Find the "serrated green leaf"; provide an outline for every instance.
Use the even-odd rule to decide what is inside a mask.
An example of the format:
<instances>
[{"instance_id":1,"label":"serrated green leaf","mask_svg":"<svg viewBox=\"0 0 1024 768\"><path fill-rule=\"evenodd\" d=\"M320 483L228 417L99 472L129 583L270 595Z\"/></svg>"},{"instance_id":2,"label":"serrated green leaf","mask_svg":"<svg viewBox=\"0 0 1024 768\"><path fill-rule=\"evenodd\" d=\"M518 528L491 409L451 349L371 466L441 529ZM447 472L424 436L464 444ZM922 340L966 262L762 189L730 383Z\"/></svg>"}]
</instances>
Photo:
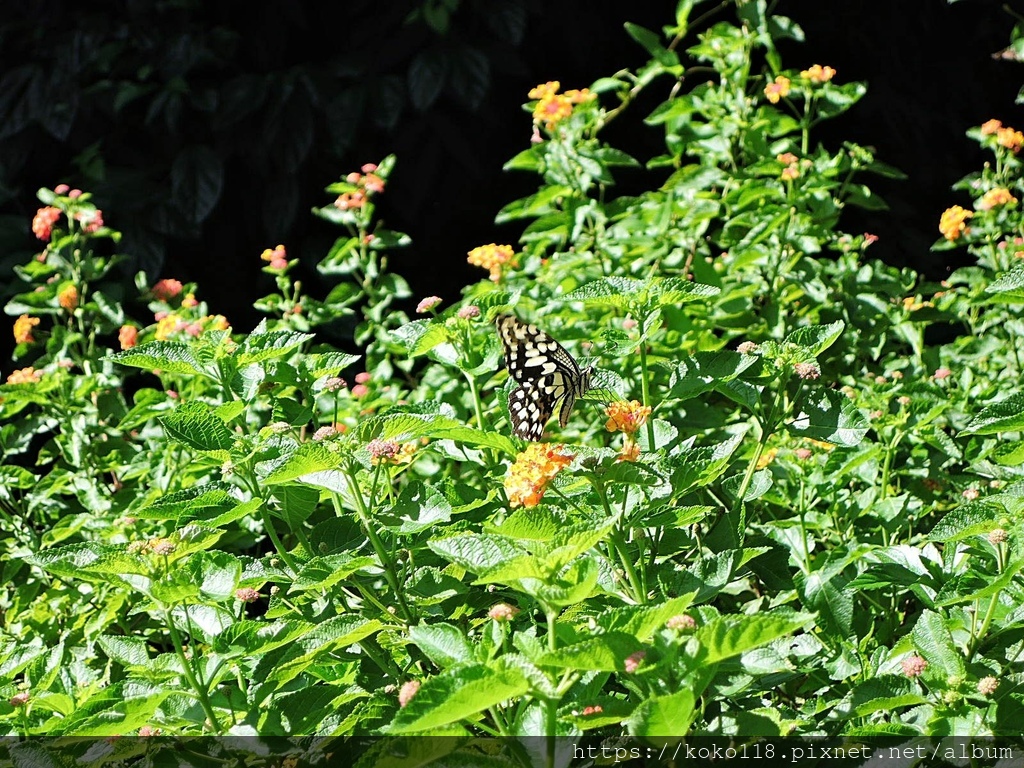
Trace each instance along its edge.
<instances>
[{"instance_id":1,"label":"serrated green leaf","mask_svg":"<svg viewBox=\"0 0 1024 768\"><path fill-rule=\"evenodd\" d=\"M270 485L285 483L308 475L337 467L341 463L342 457L316 442L306 442L298 445L293 452L268 475L263 480L263 484Z\"/></svg>"},{"instance_id":2,"label":"serrated green leaf","mask_svg":"<svg viewBox=\"0 0 1024 768\"><path fill-rule=\"evenodd\" d=\"M695 635L703 647L705 654L701 659L704 664L716 663L739 655L752 649L764 646L776 639L790 634L806 625L813 617L809 614L794 613L786 616L755 615L727 616L718 617L696 630Z\"/></svg>"},{"instance_id":3,"label":"serrated green leaf","mask_svg":"<svg viewBox=\"0 0 1024 768\"><path fill-rule=\"evenodd\" d=\"M168 341L155 341L145 343L131 349L111 354L110 359L119 364L154 371L158 370L170 373L203 376L216 379L216 372L208 369L199 362L188 345L180 342Z\"/></svg>"},{"instance_id":4,"label":"serrated green leaf","mask_svg":"<svg viewBox=\"0 0 1024 768\"><path fill-rule=\"evenodd\" d=\"M475 658L473 647L463 632L455 626L443 623L429 625L423 624L409 628L408 632L410 638L434 664L443 669L462 663L472 662Z\"/></svg>"},{"instance_id":5,"label":"serrated green leaf","mask_svg":"<svg viewBox=\"0 0 1024 768\"><path fill-rule=\"evenodd\" d=\"M800 412L792 422L787 423L786 429L795 436L814 439L845 447L857 447L866 435L870 425L863 415L845 395L830 389L816 389L809 392Z\"/></svg>"},{"instance_id":6,"label":"serrated green leaf","mask_svg":"<svg viewBox=\"0 0 1024 768\"><path fill-rule=\"evenodd\" d=\"M385 729L388 734L399 734L430 730L463 720L496 705L527 693L530 688L529 682L519 669L499 659L491 665L470 664L454 667L424 681L407 706L399 710L394 719Z\"/></svg>"},{"instance_id":7,"label":"serrated green leaf","mask_svg":"<svg viewBox=\"0 0 1024 768\"><path fill-rule=\"evenodd\" d=\"M1024 429L1024 392L1019 392L999 402L988 405L975 415L960 434L965 435L974 434L981 435L996 434L1002 432L1019 431Z\"/></svg>"},{"instance_id":8,"label":"serrated green leaf","mask_svg":"<svg viewBox=\"0 0 1024 768\"><path fill-rule=\"evenodd\" d=\"M171 437L199 451L228 451L234 443L234 434L221 419L214 415L210 406L198 401L188 401L181 404L159 421Z\"/></svg>"}]
</instances>

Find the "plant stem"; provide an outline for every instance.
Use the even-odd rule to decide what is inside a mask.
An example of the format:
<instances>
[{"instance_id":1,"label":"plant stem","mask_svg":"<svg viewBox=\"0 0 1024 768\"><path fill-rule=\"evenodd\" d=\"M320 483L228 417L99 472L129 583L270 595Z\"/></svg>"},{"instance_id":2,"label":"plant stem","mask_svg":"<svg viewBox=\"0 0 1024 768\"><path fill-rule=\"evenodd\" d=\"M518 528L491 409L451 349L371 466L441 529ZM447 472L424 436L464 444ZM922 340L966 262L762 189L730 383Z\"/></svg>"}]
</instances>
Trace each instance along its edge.
<instances>
[{"instance_id":1,"label":"plant stem","mask_svg":"<svg viewBox=\"0 0 1024 768\"><path fill-rule=\"evenodd\" d=\"M164 608L164 619L169 631L176 654L182 666L183 673L190 686L195 692L214 732L218 735L222 733L216 714L213 709L206 689L199 684L189 661L185 654L181 637L175 625L171 611Z\"/></svg>"}]
</instances>

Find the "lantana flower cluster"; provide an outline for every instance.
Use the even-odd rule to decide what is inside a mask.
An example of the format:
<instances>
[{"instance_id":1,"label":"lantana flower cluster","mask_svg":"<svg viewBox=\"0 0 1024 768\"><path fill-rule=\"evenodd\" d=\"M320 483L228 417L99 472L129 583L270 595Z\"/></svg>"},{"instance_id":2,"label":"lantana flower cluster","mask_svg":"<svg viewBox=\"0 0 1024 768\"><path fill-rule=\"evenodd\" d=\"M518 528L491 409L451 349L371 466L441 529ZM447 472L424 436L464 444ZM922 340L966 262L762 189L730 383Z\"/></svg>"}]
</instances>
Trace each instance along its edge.
<instances>
[{"instance_id":1,"label":"lantana flower cluster","mask_svg":"<svg viewBox=\"0 0 1024 768\"><path fill-rule=\"evenodd\" d=\"M549 484L559 472L573 462L575 455L565 452L563 446L540 443L531 443L516 459L509 469L503 482L504 488L511 507L522 506L528 508L536 507L541 501Z\"/></svg>"},{"instance_id":2,"label":"lantana flower cluster","mask_svg":"<svg viewBox=\"0 0 1024 768\"><path fill-rule=\"evenodd\" d=\"M639 446L636 441L636 434L646 423L652 412L652 407L642 405L639 401L617 401L610 404L606 407L607 420L605 426L609 432L621 431L625 437L625 442L618 461L634 461L638 458L640 451Z\"/></svg>"},{"instance_id":3,"label":"lantana flower cluster","mask_svg":"<svg viewBox=\"0 0 1024 768\"><path fill-rule=\"evenodd\" d=\"M509 245L499 245L492 243L487 245L480 246L468 252L467 263L489 270L490 281L497 282L501 279L503 271L506 267L515 267L516 265L514 249Z\"/></svg>"},{"instance_id":4,"label":"lantana flower cluster","mask_svg":"<svg viewBox=\"0 0 1024 768\"><path fill-rule=\"evenodd\" d=\"M385 180L376 173L378 166L372 163L362 165L361 172L352 172L347 175L345 180L348 184L355 185L355 189L341 194L334 202L334 206L340 210L349 210L362 208L366 203L370 195L382 193L385 188Z\"/></svg>"},{"instance_id":5,"label":"lantana flower cluster","mask_svg":"<svg viewBox=\"0 0 1024 768\"><path fill-rule=\"evenodd\" d=\"M528 98L537 101L532 110L535 124L542 124L546 131L552 131L558 123L562 122L572 114L575 106L594 100L597 96L586 88L578 90L572 89L559 94L561 86L560 81L550 81L533 88L528 94Z\"/></svg>"}]
</instances>

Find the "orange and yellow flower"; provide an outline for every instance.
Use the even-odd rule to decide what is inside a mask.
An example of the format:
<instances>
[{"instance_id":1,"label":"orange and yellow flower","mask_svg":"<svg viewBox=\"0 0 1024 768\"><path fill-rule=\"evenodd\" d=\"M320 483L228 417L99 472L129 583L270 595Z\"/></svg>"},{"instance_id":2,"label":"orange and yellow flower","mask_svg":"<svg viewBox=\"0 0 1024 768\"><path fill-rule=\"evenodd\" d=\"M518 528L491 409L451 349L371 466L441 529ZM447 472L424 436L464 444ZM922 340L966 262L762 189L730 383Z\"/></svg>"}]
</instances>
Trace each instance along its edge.
<instances>
[{"instance_id":1,"label":"orange and yellow flower","mask_svg":"<svg viewBox=\"0 0 1024 768\"><path fill-rule=\"evenodd\" d=\"M13 328L13 333L16 343L33 343L35 340L32 334L32 328L40 324L40 319L23 314L15 322Z\"/></svg>"},{"instance_id":2,"label":"orange and yellow flower","mask_svg":"<svg viewBox=\"0 0 1024 768\"><path fill-rule=\"evenodd\" d=\"M991 119L982 124L980 130L982 135L990 135L996 133L1003 127L1001 121L995 119Z\"/></svg>"},{"instance_id":3,"label":"orange and yellow flower","mask_svg":"<svg viewBox=\"0 0 1024 768\"><path fill-rule=\"evenodd\" d=\"M181 319L173 313L169 313L158 320L157 327L155 333L155 339L159 341L165 341L174 333L178 330L182 323Z\"/></svg>"},{"instance_id":4,"label":"orange and yellow flower","mask_svg":"<svg viewBox=\"0 0 1024 768\"><path fill-rule=\"evenodd\" d=\"M973 211L962 208L961 206L956 205L947 209L940 218L939 229L942 235L951 242L956 240L963 234L967 234L970 230L966 223L974 215Z\"/></svg>"},{"instance_id":5,"label":"orange and yellow flower","mask_svg":"<svg viewBox=\"0 0 1024 768\"><path fill-rule=\"evenodd\" d=\"M988 210L1001 205L1014 204L1019 201L1005 188L995 188L986 192L976 207L980 210Z\"/></svg>"},{"instance_id":6,"label":"orange and yellow flower","mask_svg":"<svg viewBox=\"0 0 1024 768\"><path fill-rule=\"evenodd\" d=\"M1002 146L1014 152L1016 155L1024 144L1024 134L1010 127L1003 127L996 130L997 143Z\"/></svg>"},{"instance_id":7,"label":"orange and yellow flower","mask_svg":"<svg viewBox=\"0 0 1024 768\"><path fill-rule=\"evenodd\" d=\"M154 297L161 301L167 301L180 295L183 289L182 283L175 279L162 279L152 286L151 291Z\"/></svg>"},{"instance_id":8,"label":"orange and yellow flower","mask_svg":"<svg viewBox=\"0 0 1024 768\"><path fill-rule=\"evenodd\" d=\"M265 249L261 255L261 259L268 262L270 267L276 269L285 269L288 265L287 255L285 246L278 244L275 249Z\"/></svg>"},{"instance_id":9,"label":"orange and yellow flower","mask_svg":"<svg viewBox=\"0 0 1024 768\"><path fill-rule=\"evenodd\" d=\"M59 305L68 312L72 312L78 307L79 299L79 295L76 285L70 284L62 288L59 292L57 297Z\"/></svg>"},{"instance_id":10,"label":"orange and yellow flower","mask_svg":"<svg viewBox=\"0 0 1024 768\"><path fill-rule=\"evenodd\" d=\"M538 100L533 110L533 116L535 123L543 123L546 130L551 131L560 122L572 115L574 105L585 103L597 97L586 88L577 90L573 89L559 95L560 81L551 81L531 89L528 96L531 100Z\"/></svg>"},{"instance_id":11,"label":"orange and yellow flower","mask_svg":"<svg viewBox=\"0 0 1024 768\"><path fill-rule=\"evenodd\" d=\"M777 104L781 98L785 98L790 93L791 81L787 78L783 76L777 76L773 82L768 84L764 89L764 93L769 102L773 104Z\"/></svg>"},{"instance_id":12,"label":"orange and yellow flower","mask_svg":"<svg viewBox=\"0 0 1024 768\"><path fill-rule=\"evenodd\" d=\"M12 372L8 377L6 382L13 385L24 384L39 383L43 372L35 370L32 366Z\"/></svg>"},{"instance_id":13,"label":"orange and yellow flower","mask_svg":"<svg viewBox=\"0 0 1024 768\"><path fill-rule=\"evenodd\" d=\"M559 472L573 461L574 455L563 452L562 446L539 443L531 443L526 450L519 454L507 473L503 483L511 508L522 506L528 508L537 506L541 501L549 483Z\"/></svg>"},{"instance_id":14,"label":"orange and yellow flower","mask_svg":"<svg viewBox=\"0 0 1024 768\"><path fill-rule=\"evenodd\" d=\"M613 432L620 431L627 435L633 435L645 424L652 411L651 406L644 406L638 401L634 400L629 402L623 401L616 401L607 406L606 411L608 418L605 426L608 431Z\"/></svg>"},{"instance_id":15,"label":"orange and yellow flower","mask_svg":"<svg viewBox=\"0 0 1024 768\"><path fill-rule=\"evenodd\" d=\"M137 343L138 330L135 326L125 324L119 330L118 339L122 350L126 350L135 347Z\"/></svg>"},{"instance_id":16,"label":"orange and yellow flower","mask_svg":"<svg viewBox=\"0 0 1024 768\"><path fill-rule=\"evenodd\" d=\"M477 247L468 253L468 263L488 270L492 281L496 282L500 280L504 267L515 265L514 259L515 253L511 245L497 245L493 243Z\"/></svg>"},{"instance_id":17,"label":"orange and yellow flower","mask_svg":"<svg viewBox=\"0 0 1024 768\"><path fill-rule=\"evenodd\" d=\"M830 81L836 75L836 70L829 66L822 67L820 64L814 64L808 70L804 70L800 73L802 78L809 80L813 83L820 84Z\"/></svg>"},{"instance_id":18,"label":"orange and yellow flower","mask_svg":"<svg viewBox=\"0 0 1024 768\"><path fill-rule=\"evenodd\" d=\"M32 222L32 230L38 239L45 241L50 239L52 231L52 227L57 221L61 214L60 210L51 206L39 208Z\"/></svg>"}]
</instances>

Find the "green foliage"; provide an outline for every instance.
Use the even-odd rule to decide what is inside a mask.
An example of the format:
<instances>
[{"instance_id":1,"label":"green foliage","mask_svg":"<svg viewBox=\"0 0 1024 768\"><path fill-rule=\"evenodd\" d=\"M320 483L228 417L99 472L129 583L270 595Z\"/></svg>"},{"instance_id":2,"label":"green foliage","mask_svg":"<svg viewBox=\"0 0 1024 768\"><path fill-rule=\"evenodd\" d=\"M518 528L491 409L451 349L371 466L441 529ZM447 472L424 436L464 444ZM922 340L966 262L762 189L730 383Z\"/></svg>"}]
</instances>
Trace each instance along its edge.
<instances>
[{"instance_id":1,"label":"green foliage","mask_svg":"<svg viewBox=\"0 0 1024 768\"><path fill-rule=\"evenodd\" d=\"M783 69L775 41L802 34L793 22L746 2L692 30L685 0L665 36L632 25L626 32L652 55L648 65L575 92L549 82L530 93L536 141L508 165L540 177L538 192L506 206L499 219L523 221L522 250L491 244L469 254L489 274L451 308L426 297L413 321L393 307L410 292L386 259L408 239L379 225L374 208L396 162L390 157L329 187L334 202L315 212L345 230L319 267L340 282L324 303L303 296L283 246L262 254L278 290L257 303L268 317L248 334L229 328L178 281L136 282L158 319L148 324L129 318L102 282L115 258L96 254L95 243L118 233L96 224L87 199L44 189L46 250L19 272L28 287L8 305L25 366L0 387L0 551L5 575L0 632L0 723L7 734L309 734L631 736L656 745L694 733L722 736L1004 734L1017 728L1022 583L1018 520L1024 507L1019 274L1013 249L1024 230L1015 203L994 188L1023 193L1012 132L971 131L997 160L962 186L986 195L972 217L947 213L940 248L965 242L978 261L936 291L912 274L865 259L872 239L838 230L845 205L881 207L861 177L894 172L861 147L812 145L814 126L852 107L865 89L824 68ZM594 368L594 387L552 442L528 444L508 436L507 382L491 317L509 310L537 323ZM600 138L609 120L631 117L637 92L659 87L666 100L645 119L664 130L666 152L644 163L662 179L637 196L614 196L617 168L639 165ZM354 317L360 357L316 345L316 326ZM424 59L414 79L424 101L441 64ZM421 10L430 25L444 27L450 3L427 3ZM925 343L931 325L965 329L948 344ZM717 72L686 90L678 83L694 65Z\"/></svg>"}]
</instances>

